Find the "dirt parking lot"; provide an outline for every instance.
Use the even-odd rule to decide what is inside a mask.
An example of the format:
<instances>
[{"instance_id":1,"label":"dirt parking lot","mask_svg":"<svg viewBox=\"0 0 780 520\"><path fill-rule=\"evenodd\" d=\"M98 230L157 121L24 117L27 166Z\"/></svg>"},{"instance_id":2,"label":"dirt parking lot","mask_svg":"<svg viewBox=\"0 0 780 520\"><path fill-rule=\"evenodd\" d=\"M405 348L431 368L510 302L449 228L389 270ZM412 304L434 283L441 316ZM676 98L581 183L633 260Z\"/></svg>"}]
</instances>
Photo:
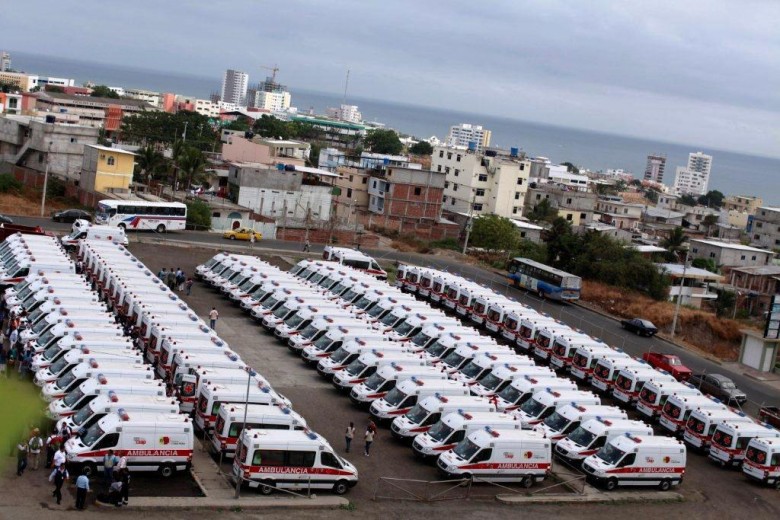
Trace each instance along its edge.
<instances>
[{"instance_id":1,"label":"dirt parking lot","mask_svg":"<svg viewBox=\"0 0 780 520\"><path fill-rule=\"evenodd\" d=\"M359 441L347 458L356 465L360 473L360 483L346 495L353 503L354 511L304 511L264 513L262 518L341 518L345 515L354 514L370 518L407 518L411 515L424 515L431 518L459 517L494 518L498 515L537 514L547 517L574 518L595 518L614 514L664 518L777 518L780 513L780 493L748 482L736 471L725 471L714 466L702 455L690 454L684 483L677 489L686 499L681 503L642 503L599 505L561 505L505 506L490 498L497 492L488 486L476 486L471 499L426 503L396 500L372 500L380 476L427 481L438 478L435 469L414 460L409 447L395 442L388 430L380 429L370 457L363 457ZM359 430L366 425L367 413L352 406L347 397L336 392L330 384L321 378L235 306L197 282L190 297L184 297L197 313L204 318L213 305L221 312L216 330L246 361L266 377L276 389L292 400L294 408L306 418L312 428L324 435L344 455L343 431L349 421L354 421ZM133 244L130 249L155 272L162 267L180 267L192 274L195 266L213 256L215 249L158 246ZM34 518L47 501L44 484L34 493L27 488L20 488L14 476L6 476L0 489L0 510L0 518ZM220 513L221 518L246 518L261 515L248 512ZM147 514L151 518L191 518L194 514ZM20 489L29 500L22 503L13 501L14 489ZM275 264L284 265L285 259L270 255ZM121 516L132 514L131 510L110 512ZM46 518L59 516L49 509ZM380 485L380 495L387 491L385 485ZM419 486L416 491L425 492Z\"/></svg>"}]
</instances>

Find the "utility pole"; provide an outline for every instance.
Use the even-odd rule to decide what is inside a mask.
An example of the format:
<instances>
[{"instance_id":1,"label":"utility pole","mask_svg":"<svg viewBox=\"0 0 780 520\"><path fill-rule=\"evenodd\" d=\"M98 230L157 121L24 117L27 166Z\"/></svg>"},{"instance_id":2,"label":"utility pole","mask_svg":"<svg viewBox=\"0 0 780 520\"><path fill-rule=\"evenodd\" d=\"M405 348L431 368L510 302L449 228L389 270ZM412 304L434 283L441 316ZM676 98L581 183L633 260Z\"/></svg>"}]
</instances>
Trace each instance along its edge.
<instances>
[{"instance_id":1,"label":"utility pole","mask_svg":"<svg viewBox=\"0 0 780 520\"><path fill-rule=\"evenodd\" d=\"M473 196L470 204L469 213L468 219L465 227L466 235L464 240L464 244L462 254L466 255L469 240L473 225L473 209L476 197L476 189L472 188Z\"/></svg>"},{"instance_id":2,"label":"utility pole","mask_svg":"<svg viewBox=\"0 0 780 520\"><path fill-rule=\"evenodd\" d=\"M48 179L50 162L50 158L52 146L52 142L49 141L47 149L46 163L45 170L44 182L42 195L40 216L44 218L47 191Z\"/></svg>"},{"instance_id":3,"label":"utility pole","mask_svg":"<svg viewBox=\"0 0 780 520\"><path fill-rule=\"evenodd\" d=\"M686 272L687 270L688 256L689 252L686 248L685 255L682 277L680 284L680 289L678 293L673 320L671 332L671 338L674 338L683 294L682 294L684 286Z\"/></svg>"},{"instance_id":4,"label":"utility pole","mask_svg":"<svg viewBox=\"0 0 780 520\"><path fill-rule=\"evenodd\" d=\"M242 443L241 439L243 435L244 430L246 426L247 415L249 402L249 396L253 373L250 369L247 369L248 380L247 381L246 393L244 405L244 414L241 432L240 431L238 443ZM241 471L238 476L236 480L236 486L234 498L239 499L240 495L241 487L243 480L243 471Z\"/></svg>"},{"instance_id":5,"label":"utility pole","mask_svg":"<svg viewBox=\"0 0 780 520\"><path fill-rule=\"evenodd\" d=\"M308 243L309 239L310 225L310 217L311 213L310 206L310 201L307 201L306 215L305 224L305 231L304 244Z\"/></svg>"},{"instance_id":6,"label":"utility pole","mask_svg":"<svg viewBox=\"0 0 780 520\"><path fill-rule=\"evenodd\" d=\"M184 126L184 130L182 136L182 141L185 142L186 142L186 137L187 131L188 121L185 121Z\"/></svg>"},{"instance_id":7,"label":"utility pole","mask_svg":"<svg viewBox=\"0 0 780 520\"><path fill-rule=\"evenodd\" d=\"M346 73L346 75L344 93L342 104L346 105L347 93L348 86L349 80L350 70L348 69Z\"/></svg>"}]
</instances>

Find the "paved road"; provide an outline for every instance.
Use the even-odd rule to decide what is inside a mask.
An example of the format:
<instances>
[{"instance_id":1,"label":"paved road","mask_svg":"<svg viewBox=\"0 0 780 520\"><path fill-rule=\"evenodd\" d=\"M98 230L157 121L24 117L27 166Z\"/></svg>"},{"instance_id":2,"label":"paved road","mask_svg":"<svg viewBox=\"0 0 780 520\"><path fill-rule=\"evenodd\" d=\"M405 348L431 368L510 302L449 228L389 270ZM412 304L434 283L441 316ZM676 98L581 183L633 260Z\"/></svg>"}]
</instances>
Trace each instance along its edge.
<instances>
[{"instance_id":1,"label":"paved road","mask_svg":"<svg viewBox=\"0 0 780 520\"><path fill-rule=\"evenodd\" d=\"M636 356L648 351L661 351L675 354L695 372L721 373L731 378L748 396L751 402L748 411L763 404L780 404L780 397L776 389L747 376L659 338L640 338L619 328L617 321L585 308L540 300L536 295L508 286L504 277L484 269L468 265L448 257L399 252L394 250L363 248L379 261L394 261L432 267L459 274L509 296L540 311L546 312L561 320ZM232 246L241 245L224 240L218 233L188 231L179 233L155 234L151 232L129 232L130 240L159 238L164 241L186 242L191 244L223 246L228 243ZM253 248L258 252L269 249L297 253L301 251L301 243L279 240L264 240ZM48 219L28 217L14 217L15 222L28 225L40 225L59 234L70 230L71 225L55 223ZM311 253L321 253L324 246L312 245ZM247 243L246 248L248 252L252 250Z\"/></svg>"}]
</instances>

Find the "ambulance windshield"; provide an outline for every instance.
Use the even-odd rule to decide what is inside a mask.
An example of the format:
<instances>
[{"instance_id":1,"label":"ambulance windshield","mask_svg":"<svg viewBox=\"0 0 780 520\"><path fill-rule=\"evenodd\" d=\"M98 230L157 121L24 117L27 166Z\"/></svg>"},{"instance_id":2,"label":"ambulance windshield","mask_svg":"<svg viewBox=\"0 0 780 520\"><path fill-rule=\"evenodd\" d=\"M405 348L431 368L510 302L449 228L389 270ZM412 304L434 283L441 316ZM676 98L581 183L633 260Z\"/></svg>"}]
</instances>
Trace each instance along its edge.
<instances>
[{"instance_id":1,"label":"ambulance windshield","mask_svg":"<svg viewBox=\"0 0 780 520\"><path fill-rule=\"evenodd\" d=\"M93 413L93 409L88 405L81 408L77 413L72 416L72 420L73 424L79 426L84 423L87 419L91 417Z\"/></svg>"},{"instance_id":2,"label":"ambulance windshield","mask_svg":"<svg viewBox=\"0 0 780 520\"><path fill-rule=\"evenodd\" d=\"M84 395L84 394L80 388L77 388L66 395L63 399L63 403L69 407L71 407L77 403Z\"/></svg>"},{"instance_id":3,"label":"ambulance windshield","mask_svg":"<svg viewBox=\"0 0 780 520\"><path fill-rule=\"evenodd\" d=\"M602 448L596 455L600 459L606 463L613 466L617 464L622 458L625 454L625 452L617 448L613 444L608 444Z\"/></svg>"},{"instance_id":4,"label":"ambulance windshield","mask_svg":"<svg viewBox=\"0 0 780 520\"><path fill-rule=\"evenodd\" d=\"M579 446L584 447L589 447L596 437L594 433L587 430L581 426L578 426L572 433L568 435L569 440Z\"/></svg>"},{"instance_id":5,"label":"ambulance windshield","mask_svg":"<svg viewBox=\"0 0 780 520\"><path fill-rule=\"evenodd\" d=\"M460 373L467 377L472 379L478 377L483 370L483 367L478 364L477 362L473 360L460 370Z\"/></svg>"},{"instance_id":6,"label":"ambulance windshield","mask_svg":"<svg viewBox=\"0 0 780 520\"><path fill-rule=\"evenodd\" d=\"M386 403L392 406L399 406L403 402L406 397L406 395L396 386L385 395L384 399Z\"/></svg>"},{"instance_id":7,"label":"ambulance windshield","mask_svg":"<svg viewBox=\"0 0 780 520\"><path fill-rule=\"evenodd\" d=\"M546 408L544 404L535 399L531 398L524 403L520 406L520 410L528 416L531 417L539 417Z\"/></svg>"},{"instance_id":8,"label":"ambulance windshield","mask_svg":"<svg viewBox=\"0 0 780 520\"><path fill-rule=\"evenodd\" d=\"M105 433L100 427L98 423L89 428L83 437L82 436L81 442L86 446L91 446L95 444Z\"/></svg>"},{"instance_id":9,"label":"ambulance windshield","mask_svg":"<svg viewBox=\"0 0 780 520\"><path fill-rule=\"evenodd\" d=\"M424 345L430 340L430 336L424 333L420 332L413 337L411 338L411 342L416 345L420 347Z\"/></svg>"},{"instance_id":10,"label":"ambulance windshield","mask_svg":"<svg viewBox=\"0 0 780 520\"><path fill-rule=\"evenodd\" d=\"M454 454L464 460L468 461L480 450L480 446L479 446L468 439L465 440L459 443L454 449Z\"/></svg>"},{"instance_id":11,"label":"ambulance windshield","mask_svg":"<svg viewBox=\"0 0 780 520\"><path fill-rule=\"evenodd\" d=\"M429 411L427 410L419 404L417 404L406 414L406 418L413 424L421 425L426 418L429 414Z\"/></svg>"},{"instance_id":12,"label":"ambulance windshield","mask_svg":"<svg viewBox=\"0 0 780 520\"><path fill-rule=\"evenodd\" d=\"M453 428L448 425L443 421L439 421L429 429L428 434L429 437L438 442L444 442L451 434L454 431Z\"/></svg>"},{"instance_id":13,"label":"ambulance windshield","mask_svg":"<svg viewBox=\"0 0 780 520\"><path fill-rule=\"evenodd\" d=\"M570 422L570 420L565 417L556 411L556 412L551 415L544 420L544 424L548 426L551 430L558 431L564 431Z\"/></svg>"},{"instance_id":14,"label":"ambulance windshield","mask_svg":"<svg viewBox=\"0 0 780 520\"><path fill-rule=\"evenodd\" d=\"M517 402L523 394L521 390L511 384L502 390L498 395L502 398L509 403L517 403Z\"/></svg>"}]
</instances>

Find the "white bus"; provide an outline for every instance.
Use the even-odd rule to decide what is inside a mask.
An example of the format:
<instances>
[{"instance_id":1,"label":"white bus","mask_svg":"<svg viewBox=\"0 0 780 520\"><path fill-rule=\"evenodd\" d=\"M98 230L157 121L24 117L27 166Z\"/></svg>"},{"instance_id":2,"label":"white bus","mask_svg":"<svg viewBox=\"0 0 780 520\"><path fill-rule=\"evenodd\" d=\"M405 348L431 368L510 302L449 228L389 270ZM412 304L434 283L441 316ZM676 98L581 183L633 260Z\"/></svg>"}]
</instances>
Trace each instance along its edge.
<instances>
[{"instance_id":1,"label":"white bus","mask_svg":"<svg viewBox=\"0 0 780 520\"><path fill-rule=\"evenodd\" d=\"M95 221L98 224L137 230L154 230L161 233L167 231L184 230L186 225L187 208L185 204L178 202L151 202L140 200L112 200L108 199L99 201Z\"/></svg>"}]
</instances>

